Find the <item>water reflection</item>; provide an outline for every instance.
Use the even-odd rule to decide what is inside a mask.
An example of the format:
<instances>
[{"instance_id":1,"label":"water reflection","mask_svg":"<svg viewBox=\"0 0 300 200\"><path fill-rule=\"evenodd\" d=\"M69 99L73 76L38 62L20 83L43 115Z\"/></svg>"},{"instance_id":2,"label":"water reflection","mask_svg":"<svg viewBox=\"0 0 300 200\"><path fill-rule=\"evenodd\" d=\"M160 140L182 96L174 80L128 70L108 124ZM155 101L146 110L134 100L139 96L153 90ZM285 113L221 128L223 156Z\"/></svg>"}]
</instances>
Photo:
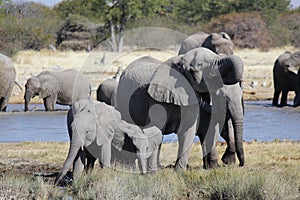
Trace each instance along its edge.
<instances>
[{"instance_id":1,"label":"water reflection","mask_svg":"<svg viewBox=\"0 0 300 200\"><path fill-rule=\"evenodd\" d=\"M55 106L60 111L50 112L44 112L44 108L43 105L31 105L32 109L37 110L34 112L23 112L23 105L8 105L8 111L10 112L0 114L0 122L1 126L0 135L0 142L10 142L33 141L46 141L65 142L69 141L66 126L66 114L69 106ZM248 141L256 140L261 141L272 141L276 139L283 140L287 139L300 141L300 107L296 108L290 107L278 108L271 106L269 101L246 101L245 106L244 139ZM169 142L176 141L177 139L176 135L172 134L164 137L164 142Z\"/></svg>"}]
</instances>

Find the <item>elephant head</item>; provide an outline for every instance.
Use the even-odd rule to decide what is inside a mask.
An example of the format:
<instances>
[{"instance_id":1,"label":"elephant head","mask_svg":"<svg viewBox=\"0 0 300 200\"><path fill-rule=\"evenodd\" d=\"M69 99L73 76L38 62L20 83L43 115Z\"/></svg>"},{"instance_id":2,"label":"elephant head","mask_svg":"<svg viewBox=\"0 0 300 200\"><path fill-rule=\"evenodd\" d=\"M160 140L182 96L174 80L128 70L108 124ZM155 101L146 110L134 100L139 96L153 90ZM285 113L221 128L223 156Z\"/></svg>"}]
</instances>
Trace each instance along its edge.
<instances>
[{"instance_id":1,"label":"elephant head","mask_svg":"<svg viewBox=\"0 0 300 200\"><path fill-rule=\"evenodd\" d=\"M279 64L283 67L286 73L288 69L289 70L296 69L296 67L299 67L300 63L300 51L297 51L293 53L289 51L287 51L280 55L277 60Z\"/></svg>"},{"instance_id":2,"label":"elephant head","mask_svg":"<svg viewBox=\"0 0 300 200\"><path fill-rule=\"evenodd\" d=\"M32 76L32 77L28 79L26 85L25 83L25 88L26 88L24 97L25 103L25 111L28 111L29 109L29 105L31 98L35 97L35 96L39 95L40 90L41 86L41 84L37 76Z\"/></svg>"},{"instance_id":3,"label":"elephant head","mask_svg":"<svg viewBox=\"0 0 300 200\"><path fill-rule=\"evenodd\" d=\"M173 103L176 105L184 106L196 104L198 101L194 91L201 93L209 92L207 86L207 84L216 89L221 87L225 84L230 85L241 81L244 69L243 61L237 56L233 55L222 57L218 55L206 48L201 47L194 49L183 55L173 57L158 67L153 76L149 86L148 91L151 97L160 102ZM167 73L171 76L166 76ZM190 84L192 88L188 87Z\"/></svg>"},{"instance_id":4,"label":"elephant head","mask_svg":"<svg viewBox=\"0 0 300 200\"><path fill-rule=\"evenodd\" d=\"M233 53L233 49L234 45L229 35L225 32L215 33L208 34L200 31L188 37L182 42L178 55L182 55L193 49L200 47L205 47L218 54L232 55Z\"/></svg>"},{"instance_id":5,"label":"elephant head","mask_svg":"<svg viewBox=\"0 0 300 200\"><path fill-rule=\"evenodd\" d=\"M230 37L227 33L223 32L219 33L211 33L205 40L202 45L202 47L205 47L209 49L218 54L232 55L233 53L233 48L234 46L232 41Z\"/></svg>"},{"instance_id":6,"label":"elephant head","mask_svg":"<svg viewBox=\"0 0 300 200\"><path fill-rule=\"evenodd\" d=\"M28 111L31 98L38 96L42 99L52 95L56 95L59 91L59 82L56 77L55 77L48 72L46 71L41 73L37 76L33 76L26 81L25 88L26 88L24 97L25 103L25 111Z\"/></svg>"}]
</instances>

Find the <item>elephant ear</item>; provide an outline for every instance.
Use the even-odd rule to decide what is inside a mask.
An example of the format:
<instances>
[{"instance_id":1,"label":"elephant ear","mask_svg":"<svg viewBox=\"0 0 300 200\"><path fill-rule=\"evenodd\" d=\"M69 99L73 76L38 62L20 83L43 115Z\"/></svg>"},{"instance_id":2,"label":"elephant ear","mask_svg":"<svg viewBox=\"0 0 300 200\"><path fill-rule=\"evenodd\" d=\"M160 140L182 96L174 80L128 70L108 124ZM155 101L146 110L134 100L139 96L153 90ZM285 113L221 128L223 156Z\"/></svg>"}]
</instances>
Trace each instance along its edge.
<instances>
[{"instance_id":1,"label":"elephant ear","mask_svg":"<svg viewBox=\"0 0 300 200\"><path fill-rule=\"evenodd\" d=\"M87 112L81 112L81 113L74 115L74 119L72 124L73 128L73 130L76 130L74 135L74 133L73 132L74 137L76 134L82 142L83 145L87 147L88 146L92 144L95 141L96 137L96 119L93 113Z\"/></svg>"},{"instance_id":2,"label":"elephant ear","mask_svg":"<svg viewBox=\"0 0 300 200\"><path fill-rule=\"evenodd\" d=\"M286 60L286 65L289 67L294 68L300 65L300 51L297 51L293 53L290 55L290 58Z\"/></svg>"},{"instance_id":3,"label":"elephant ear","mask_svg":"<svg viewBox=\"0 0 300 200\"><path fill-rule=\"evenodd\" d=\"M59 93L59 80L49 72L48 73L47 71L42 73L38 76L40 80L41 86L39 94L40 99L41 98L46 98L46 97L54 95Z\"/></svg>"},{"instance_id":4,"label":"elephant ear","mask_svg":"<svg viewBox=\"0 0 300 200\"><path fill-rule=\"evenodd\" d=\"M94 105L94 111L96 115L97 133L97 145L100 146L107 142L111 142L113 139L115 133L119 130L118 127L121 122L121 114L116 110L113 107L101 102L98 102L98 103Z\"/></svg>"},{"instance_id":5,"label":"elephant ear","mask_svg":"<svg viewBox=\"0 0 300 200\"><path fill-rule=\"evenodd\" d=\"M173 104L181 106L195 105L198 104L198 100L194 90L189 82L183 74L183 73L179 72L178 68L175 66L179 65L173 61L167 61L157 68L153 75L150 83L148 89L148 93L155 101Z\"/></svg>"}]
</instances>

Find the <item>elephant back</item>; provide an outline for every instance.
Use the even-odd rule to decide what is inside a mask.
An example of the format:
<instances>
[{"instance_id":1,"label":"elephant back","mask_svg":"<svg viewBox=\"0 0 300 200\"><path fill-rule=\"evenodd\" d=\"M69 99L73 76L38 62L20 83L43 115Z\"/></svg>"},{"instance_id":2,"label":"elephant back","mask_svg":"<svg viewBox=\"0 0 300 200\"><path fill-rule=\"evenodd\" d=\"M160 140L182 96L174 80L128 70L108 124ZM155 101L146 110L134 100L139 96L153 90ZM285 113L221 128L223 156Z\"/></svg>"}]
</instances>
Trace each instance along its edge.
<instances>
[{"instance_id":1,"label":"elephant back","mask_svg":"<svg viewBox=\"0 0 300 200\"><path fill-rule=\"evenodd\" d=\"M146 57L142 57L129 64L127 68L123 72L120 78L115 97L115 106L118 111L122 114L122 118L126 120L127 122L131 123L135 123L139 125L144 125L146 120L141 116L147 116L145 115L148 111L149 96L147 92L147 88L151 80L153 74L156 69L160 66L161 62L154 58L147 56ZM132 109L139 112L142 115L140 116L132 116L130 112L131 108Z\"/></svg>"},{"instance_id":2,"label":"elephant back","mask_svg":"<svg viewBox=\"0 0 300 200\"><path fill-rule=\"evenodd\" d=\"M83 74L79 71L73 69L70 69L59 72L51 72L53 76L54 78L55 76L58 86L59 90L58 95L58 103L70 105L77 101L85 98L89 96L90 96L91 90L90 84L88 78Z\"/></svg>"},{"instance_id":3,"label":"elephant back","mask_svg":"<svg viewBox=\"0 0 300 200\"><path fill-rule=\"evenodd\" d=\"M120 78L120 79L125 80L131 80L135 82L139 85L146 85L150 83L152 76L155 70L159 67L162 62L152 57L148 56L144 56L136 60L129 64L122 74Z\"/></svg>"}]
</instances>

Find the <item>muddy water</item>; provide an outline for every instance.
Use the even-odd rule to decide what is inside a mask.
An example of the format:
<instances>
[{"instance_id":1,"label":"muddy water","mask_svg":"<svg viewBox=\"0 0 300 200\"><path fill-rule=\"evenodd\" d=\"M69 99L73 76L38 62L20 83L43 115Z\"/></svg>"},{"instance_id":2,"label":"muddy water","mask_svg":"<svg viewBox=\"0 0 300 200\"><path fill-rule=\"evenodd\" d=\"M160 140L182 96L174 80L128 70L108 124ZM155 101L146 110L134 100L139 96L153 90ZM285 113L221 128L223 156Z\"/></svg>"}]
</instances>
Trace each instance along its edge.
<instances>
[{"instance_id":1,"label":"muddy water","mask_svg":"<svg viewBox=\"0 0 300 200\"><path fill-rule=\"evenodd\" d=\"M64 142L68 141L68 137L66 125L66 115L68 107L66 106L56 106L60 111L52 112L43 112L44 109L42 105L32 105L32 108L36 111L26 113L22 111L23 109L23 105L8 105L8 113L0 113L0 142L10 142L33 141L49 141ZM269 101L249 101L245 103L245 115L244 140L249 141L255 140L262 141L272 141L276 139L283 140L287 139L290 140L300 141L300 107L296 108L290 107L278 108L271 106ZM175 141L177 136L172 134L164 137L165 142Z\"/></svg>"}]
</instances>

